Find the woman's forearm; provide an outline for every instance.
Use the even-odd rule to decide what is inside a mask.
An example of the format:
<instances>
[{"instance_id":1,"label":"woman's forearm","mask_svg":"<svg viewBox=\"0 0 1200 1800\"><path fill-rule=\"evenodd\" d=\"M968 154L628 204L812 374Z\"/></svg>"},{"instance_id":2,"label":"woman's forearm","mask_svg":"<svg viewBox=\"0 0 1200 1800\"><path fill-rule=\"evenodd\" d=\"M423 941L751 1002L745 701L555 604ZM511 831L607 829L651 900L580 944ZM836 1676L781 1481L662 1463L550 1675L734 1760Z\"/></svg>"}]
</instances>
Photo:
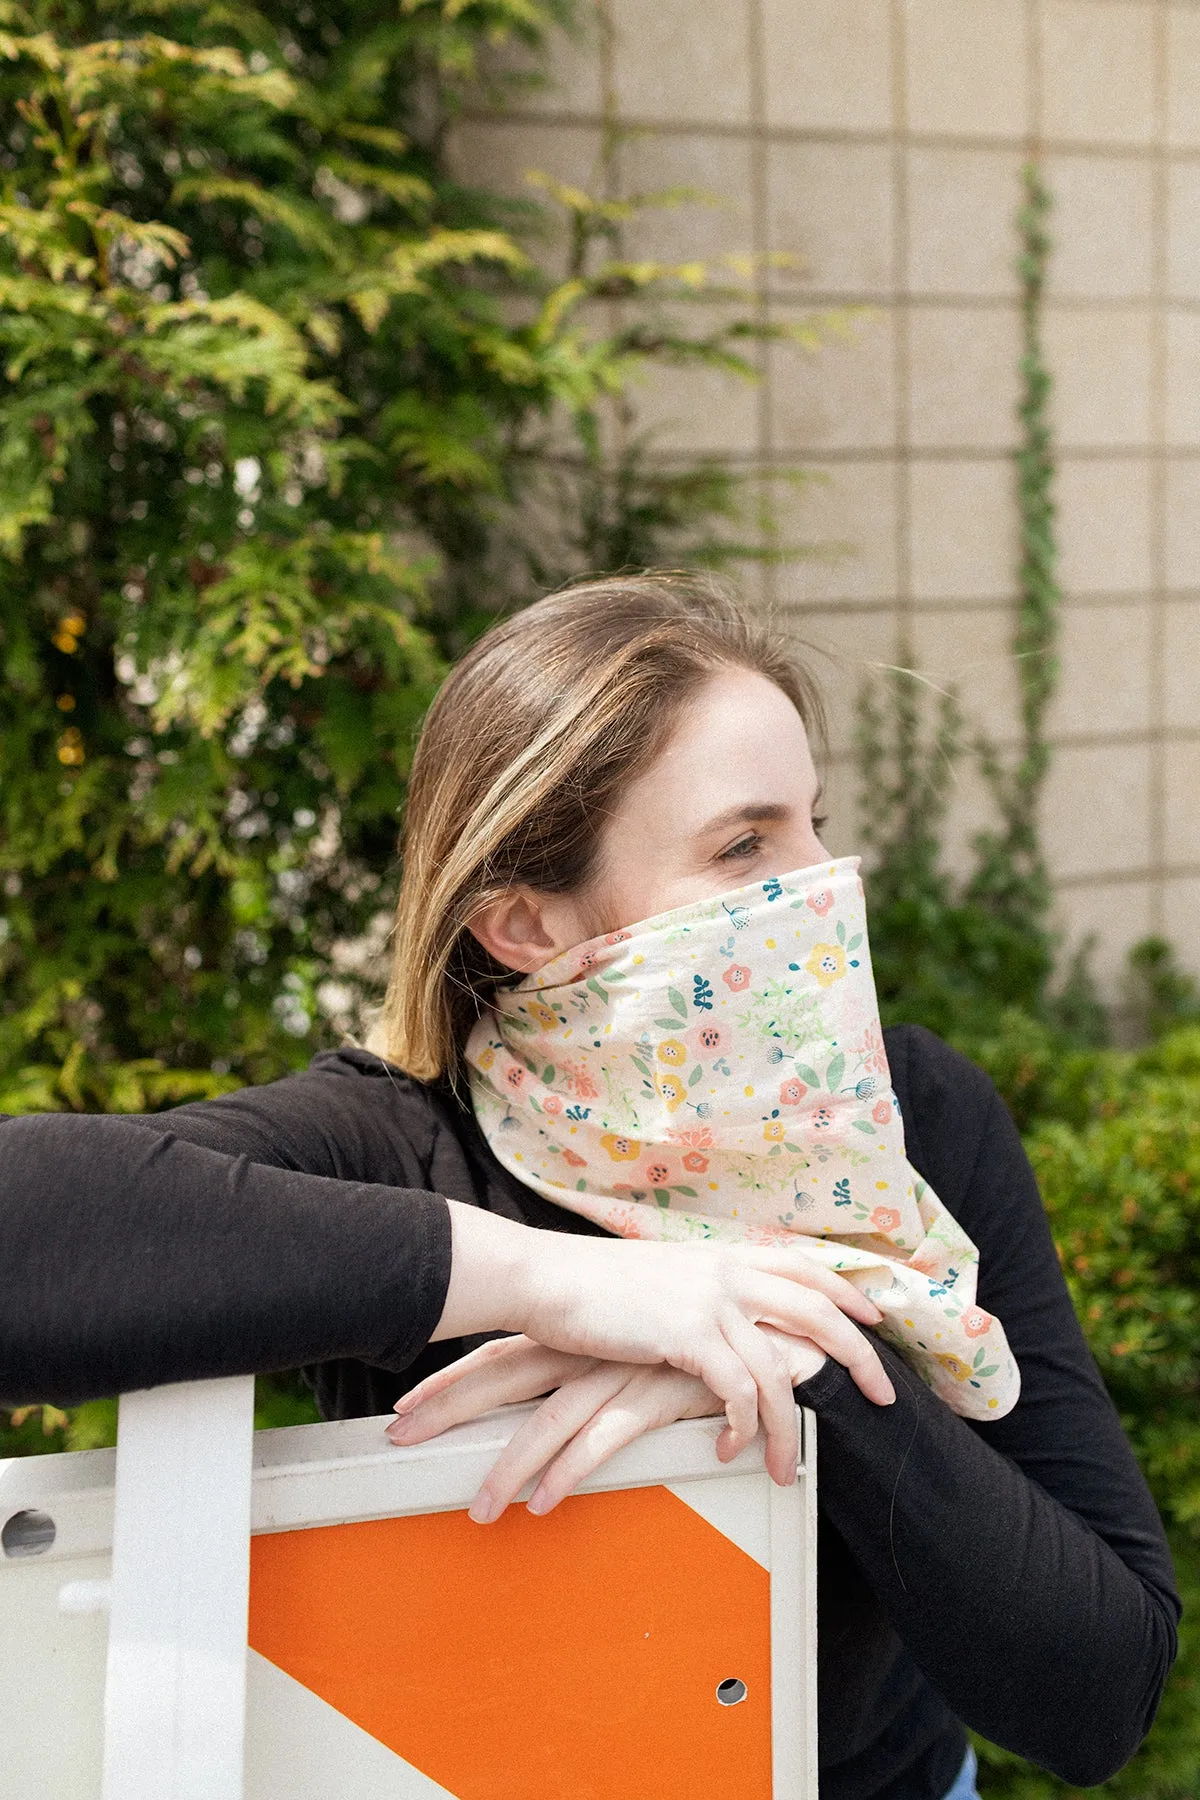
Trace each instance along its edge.
<instances>
[{"instance_id":1,"label":"woman's forearm","mask_svg":"<svg viewBox=\"0 0 1200 1800\"><path fill-rule=\"evenodd\" d=\"M1126 1532L1129 1561L941 1403L885 1348L899 1397L889 1410L870 1406L834 1362L798 1389L796 1396L819 1413L819 1487L823 1511L848 1545L914 1660L965 1724L1077 1786L1106 1780L1134 1753L1150 1725L1174 1654L1176 1608L1172 1595L1148 1576L1161 1554L1152 1517L1143 1524L1145 1575L1130 1566L1138 1547L1139 1522L1131 1509Z\"/></svg>"},{"instance_id":2,"label":"woman's forearm","mask_svg":"<svg viewBox=\"0 0 1200 1800\"><path fill-rule=\"evenodd\" d=\"M353 1357L401 1371L424 1346L442 1310L450 1271L450 1228L446 1202L438 1196L271 1167L180 1140L158 1120L154 1130L118 1117L45 1115L0 1122L0 1399L69 1402L170 1381L288 1368L332 1358Z\"/></svg>"}]
</instances>

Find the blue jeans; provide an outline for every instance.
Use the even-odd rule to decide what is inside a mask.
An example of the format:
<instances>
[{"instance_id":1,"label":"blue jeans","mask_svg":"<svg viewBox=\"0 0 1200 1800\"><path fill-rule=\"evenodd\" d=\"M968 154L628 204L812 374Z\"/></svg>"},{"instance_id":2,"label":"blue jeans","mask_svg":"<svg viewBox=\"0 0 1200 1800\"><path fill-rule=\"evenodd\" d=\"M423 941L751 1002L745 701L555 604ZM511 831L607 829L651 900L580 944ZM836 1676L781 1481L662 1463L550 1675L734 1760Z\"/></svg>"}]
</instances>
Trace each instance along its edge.
<instances>
[{"instance_id":1,"label":"blue jeans","mask_svg":"<svg viewBox=\"0 0 1200 1800\"><path fill-rule=\"evenodd\" d=\"M964 1762L954 1783L943 1800L979 1800L975 1782L977 1771L977 1759L973 1748L969 1747Z\"/></svg>"}]
</instances>

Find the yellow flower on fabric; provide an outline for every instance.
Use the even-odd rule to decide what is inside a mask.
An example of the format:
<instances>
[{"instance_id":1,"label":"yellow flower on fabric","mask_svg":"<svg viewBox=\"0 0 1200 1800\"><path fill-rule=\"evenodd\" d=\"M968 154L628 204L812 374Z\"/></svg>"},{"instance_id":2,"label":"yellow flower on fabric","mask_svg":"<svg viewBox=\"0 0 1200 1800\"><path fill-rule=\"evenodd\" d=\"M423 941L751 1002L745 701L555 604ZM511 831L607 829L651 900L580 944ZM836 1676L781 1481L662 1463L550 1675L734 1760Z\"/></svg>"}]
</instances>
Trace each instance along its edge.
<instances>
[{"instance_id":1,"label":"yellow flower on fabric","mask_svg":"<svg viewBox=\"0 0 1200 1800\"><path fill-rule=\"evenodd\" d=\"M641 1145L639 1141L621 1134L609 1133L600 1137L600 1143L612 1160L620 1162L636 1160L640 1153Z\"/></svg>"},{"instance_id":2,"label":"yellow flower on fabric","mask_svg":"<svg viewBox=\"0 0 1200 1800\"><path fill-rule=\"evenodd\" d=\"M660 1061L671 1066L678 1066L683 1064L687 1058L686 1046L678 1039L666 1040L658 1046L657 1056Z\"/></svg>"},{"instance_id":3,"label":"yellow flower on fabric","mask_svg":"<svg viewBox=\"0 0 1200 1800\"><path fill-rule=\"evenodd\" d=\"M764 1128L764 1138L769 1141L781 1141L785 1138L786 1128L783 1120L773 1120L766 1122Z\"/></svg>"},{"instance_id":4,"label":"yellow flower on fabric","mask_svg":"<svg viewBox=\"0 0 1200 1800\"><path fill-rule=\"evenodd\" d=\"M815 945L805 965L806 969L817 981L820 986L825 987L844 977L846 970L846 959L844 950L838 945L820 943Z\"/></svg>"},{"instance_id":5,"label":"yellow flower on fabric","mask_svg":"<svg viewBox=\"0 0 1200 1800\"><path fill-rule=\"evenodd\" d=\"M535 999L528 1002L527 1010L529 1014L543 1029L548 1031L556 1029L560 1022L557 1015L550 1006L539 1000Z\"/></svg>"},{"instance_id":6,"label":"yellow flower on fabric","mask_svg":"<svg viewBox=\"0 0 1200 1800\"><path fill-rule=\"evenodd\" d=\"M480 1052L477 1059L479 1068L486 1071L491 1069L495 1061L495 1053L493 1049L489 1047Z\"/></svg>"},{"instance_id":7,"label":"yellow flower on fabric","mask_svg":"<svg viewBox=\"0 0 1200 1800\"><path fill-rule=\"evenodd\" d=\"M950 1353L938 1353L935 1358L958 1382L964 1382L970 1377L971 1367L960 1358Z\"/></svg>"},{"instance_id":8,"label":"yellow flower on fabric","mask_svg":"<svg viewBox=\"0 0 1200 1800\"><path fill-rule=\"evenodd\" d=\"M655 1079L656 1090L667 1106L668 1111L673 1112L683 1103L686 1095L686 1089L683 1082L673 1075L656 1072Z\"/></svg>"}]
</instances>

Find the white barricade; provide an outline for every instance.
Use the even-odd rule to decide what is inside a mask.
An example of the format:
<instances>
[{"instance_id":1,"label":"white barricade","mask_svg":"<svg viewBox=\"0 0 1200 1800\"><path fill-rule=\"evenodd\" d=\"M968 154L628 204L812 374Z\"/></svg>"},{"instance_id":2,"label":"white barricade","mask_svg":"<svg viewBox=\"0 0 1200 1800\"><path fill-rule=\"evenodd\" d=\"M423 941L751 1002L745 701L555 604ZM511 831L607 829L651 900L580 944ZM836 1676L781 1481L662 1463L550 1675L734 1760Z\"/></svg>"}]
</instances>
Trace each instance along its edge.
<instances>
[{"instance_id":1,"label":"white barricade","mask_svg":"<svg viewBox=\"0 0 1200 1800\"><path fill-rule=\"evenodd\" d=\"M415 1449L391 1448L381 1418L263 1432L252 1437L252 1383L247 1379L160 1389L122 1399L118 1450L0 1461L0 1696L7 1733L0 1759L0 1800L634 1800L816 1800L815 1429L804 1413L799 1482L786 1490L769 1482L758 1444L724 1467L714 1457L719 1420L686 1421L647 1435L609 1460L578 1493L542 1520L515 1506L492 1527L474 1526L464 1508L529 1407L507 1408Z\"/></svg>"}]
</instances>

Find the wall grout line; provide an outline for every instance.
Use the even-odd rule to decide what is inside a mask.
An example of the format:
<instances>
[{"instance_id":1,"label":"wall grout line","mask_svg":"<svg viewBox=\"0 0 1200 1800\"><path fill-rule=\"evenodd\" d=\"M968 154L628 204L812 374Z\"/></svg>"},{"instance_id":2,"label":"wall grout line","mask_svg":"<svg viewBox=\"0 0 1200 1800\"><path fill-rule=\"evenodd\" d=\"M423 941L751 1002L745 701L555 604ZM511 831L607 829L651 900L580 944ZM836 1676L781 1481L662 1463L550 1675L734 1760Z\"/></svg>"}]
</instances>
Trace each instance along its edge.
<instances>
[{"instance_id":1,"label":"wall grout line","mask_svg":"<svg viewBox=\"0 0 1200 1800\"><path fill-rule=\"evenodd\" d=\"M896 622L893 657L898 664L908 664L912 654L912 485L909 459L911 408L911 365L910 318L907 302L909 283L909 254L907 58L904 0L891 0L890 19L892 126L891 163L893 238L893 404L895 460L894 491L895 520Z\"/></svg>"},{"instance_id":2,"label":"wall grout line","mask_svg":"<svg viewBox=\"0 0 1200 1800\"><path fill-rule=\"evenodd\" d=\"M755 264L755 314L763 324L770 322L773 299L770 274L765 261L770 246L767 209L767 156L765 86L765 33L761 0L747 0L745 23L748 39L751 121L754 128L751 140L751 238ZM759 533L767 540L765 547L772 548L777 532L773 529L772 498L766 472L774 463L773 361L769 344L761 341L756 349L760 376L756 401ZM770 560L759 565L759 584L762 601L770 609L778 599L777 570Z\"/></svg>"},{"instance_id":3,"label":"wall grout line","mask_svg":"<svg viewBox=\"0 0 1200 1800\"><path fill-rule=\"evenodd\" d=\"M1150 499L1150 728L1156 742L1151 761L1148 807L1151 859L1160 871L1151 892L1151 929L1159 937L1164 934L1166 913L1165 874L1167 859L1165 696L1166 670L1165 647L1167 583L1166 550L1168 495L1166 333L1165 303L1168 284L1169 172L1164 150L1167 131L1169 64L1168 17L1164 0L1158 0L1154 13L1155 132L1159 153L1153 166L1151 234L1152 278L1157 301L1151 316L1150 423L1155 454L1149 459Z\"/></svg>"}]
</instances>

